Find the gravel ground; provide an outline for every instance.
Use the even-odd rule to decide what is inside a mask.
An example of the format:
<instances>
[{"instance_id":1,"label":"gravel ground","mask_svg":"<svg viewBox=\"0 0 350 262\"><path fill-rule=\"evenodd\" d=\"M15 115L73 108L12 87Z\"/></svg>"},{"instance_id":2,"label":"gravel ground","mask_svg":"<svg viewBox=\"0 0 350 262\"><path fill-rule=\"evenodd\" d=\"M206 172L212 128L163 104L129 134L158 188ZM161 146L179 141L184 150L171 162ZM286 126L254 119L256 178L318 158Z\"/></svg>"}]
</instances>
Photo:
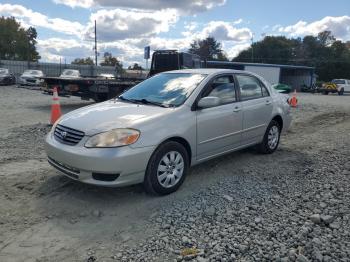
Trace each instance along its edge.
<instances>
[{"instance_id":1,"label":"gravel ground","mask_svg":"<svg viewBox=\"0 0 350 262\"><path fill-rule=\"evenodd\" d=\"M141 186L136 186L119 189L101 188L76 183L64 177L48 166L43 149L43 138L49 129L46 124L49 118L50 98L37 91L10 87L0 87L0 215L0 261L221 261L350 261L350 96L299 94L299 108L294 109L294 122L289 132L283 136L279 150L273 155L259 155L252 148L224 156L193 168L180 190L172 195L161 197L150 197L144 193ZM90 103L74 98L62 98L61 102L64 113Z\"/></svg>"}]
</instances>

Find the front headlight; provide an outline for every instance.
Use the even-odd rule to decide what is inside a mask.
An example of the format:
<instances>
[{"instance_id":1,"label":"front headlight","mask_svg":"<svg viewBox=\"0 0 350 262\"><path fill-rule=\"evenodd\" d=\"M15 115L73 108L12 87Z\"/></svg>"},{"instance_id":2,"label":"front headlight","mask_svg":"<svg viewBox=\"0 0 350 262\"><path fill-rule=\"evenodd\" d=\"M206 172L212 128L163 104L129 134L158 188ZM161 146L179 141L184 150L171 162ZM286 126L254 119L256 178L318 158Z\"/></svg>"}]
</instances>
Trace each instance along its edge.
<instances>
[{"instance_id":1,"label":"front headlight","mask_svg":"<svg viewBox=\"0 0 350 262\"><path fill-rule=\"evenodd\" d=\"M135 143L138 139L140 135L140 131L133 129L122 128L120 129L116 129L95 135L89 138L85 144L85 147L89 148L104 147L119 147L129 145Z\"/></svg>"}]
</instances>

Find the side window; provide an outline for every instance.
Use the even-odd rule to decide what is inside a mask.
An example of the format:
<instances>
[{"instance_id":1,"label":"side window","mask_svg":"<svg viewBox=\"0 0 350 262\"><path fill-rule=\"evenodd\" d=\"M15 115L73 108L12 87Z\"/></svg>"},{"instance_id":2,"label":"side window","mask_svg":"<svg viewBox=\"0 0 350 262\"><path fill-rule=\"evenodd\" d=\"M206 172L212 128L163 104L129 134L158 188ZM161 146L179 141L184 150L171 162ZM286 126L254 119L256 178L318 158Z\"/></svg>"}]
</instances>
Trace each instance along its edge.
<instances>
[{"instance_id":1,"label":"side window","mask_svg":"<svg viewBox=\"0 0 350 262\"><path fill-rule=\"evenodd\" d=\"M225 76L220 76L214 79L202 97L212 96L220 98L222 106L224 104L226 104L231 103L236 101L236 96L234 82L233 77L229 75Z\"/></svg>"},{"instance_id":2,"label":"side window","mask_svg":"<svg viewBox=\"0 0 350 262\"><path fill-rule=\"evenodd\" d=\"M240 74L236 75L238 83L239 83L241 93L241 97L243 101L248 100L255 99L267 96L269 96L268 90L266 88L256 77L247 75L238 75Z\"/></svg>"},{"instance_id":3,"label":"side window","mask_svg":"<svg viewBox=\"0 0 350 262\"><path fill-rule=\"evenodd\" d=\"M269 93L266 87L262 84L261 83L262 93L264 97L270 96L269 95Z\"/></svg>"}]
</instances>

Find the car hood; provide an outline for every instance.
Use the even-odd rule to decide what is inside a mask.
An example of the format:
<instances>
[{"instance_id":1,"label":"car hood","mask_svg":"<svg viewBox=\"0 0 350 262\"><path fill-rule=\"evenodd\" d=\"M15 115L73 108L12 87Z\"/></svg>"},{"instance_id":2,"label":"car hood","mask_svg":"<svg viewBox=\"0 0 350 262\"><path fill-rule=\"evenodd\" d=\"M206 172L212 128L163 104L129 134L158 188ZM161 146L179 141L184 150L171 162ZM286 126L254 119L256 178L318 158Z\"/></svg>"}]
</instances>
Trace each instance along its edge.
<instances>
[{"instance_id":1,"label":"car hood","mask_svg":"<svg viewBox=\"0 0 350 262\"><path fill-rule=\"evenodd\" d=\"M63 116L59 123L61 125L82 131L89 136L102 132L117 128L139 128L141 123L160 117L173 111L173 109L149 105L136 104L111 100L105 102L85 107L71 112Z\"/></svg>"}]
</instances>

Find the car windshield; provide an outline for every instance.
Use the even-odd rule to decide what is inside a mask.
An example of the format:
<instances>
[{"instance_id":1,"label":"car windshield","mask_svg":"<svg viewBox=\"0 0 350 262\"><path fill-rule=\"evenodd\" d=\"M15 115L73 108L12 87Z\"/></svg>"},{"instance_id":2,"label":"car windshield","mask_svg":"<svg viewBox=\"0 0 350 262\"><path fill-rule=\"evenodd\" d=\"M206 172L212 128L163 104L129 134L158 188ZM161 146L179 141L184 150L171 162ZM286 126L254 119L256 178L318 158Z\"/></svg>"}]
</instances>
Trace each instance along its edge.
<instances>
[{"instance_id":1,"label":"car windshield","mask_svg":"<svg viewBox=\"0 0 350 262\"><path fill-rule=\"evenodd\" d=\"M178 106L184 103L193 91L199 84L207 75L202 74L182 73L163 73L154 76L140 83L126 92L122 96L118 97L123 100L127 100L133 102L139 102L143 103L156 104L166 106Z\"/></svg>"},{"instance_id":2,"label":"car windshield","mask_svg":"<svg viewBox=\"0 0 350 262\"><path fill-rule=\"evenodd\" d=\"M8 69L6 69L0 68L0 75L4 75L8 74Z\"/></svg>"},{"instance_id":3,"label":"car windshield","mask_svg":"<svg viewBox=\"0 0 350 262\"><path fill-rule=\"evenodd\" d=\"M331 83L338 84L345 84L345 80L341 79L336 79L331 81L333 82Z\"/></svg>"},{"instance_id":4,"label":"car windshield","mask_svg":"<svg viewBox=\"0 0 350 262\"><path fill-rule=\"evenodd\" d=\"M41 71L35 70L27 70L22 74L25 75L30 75L37 76L41 75Z\"/></svg>"},{"instance_id":5,"label":"car windshield","mask_svg":"<svg viewBox=\"0 0 350 262\"><path fill-rule=\"evenodd\" d=\"M75 70L65 70L62 72L62 76L79 76L79 72Z\"/></svg>"}]
</instances>

